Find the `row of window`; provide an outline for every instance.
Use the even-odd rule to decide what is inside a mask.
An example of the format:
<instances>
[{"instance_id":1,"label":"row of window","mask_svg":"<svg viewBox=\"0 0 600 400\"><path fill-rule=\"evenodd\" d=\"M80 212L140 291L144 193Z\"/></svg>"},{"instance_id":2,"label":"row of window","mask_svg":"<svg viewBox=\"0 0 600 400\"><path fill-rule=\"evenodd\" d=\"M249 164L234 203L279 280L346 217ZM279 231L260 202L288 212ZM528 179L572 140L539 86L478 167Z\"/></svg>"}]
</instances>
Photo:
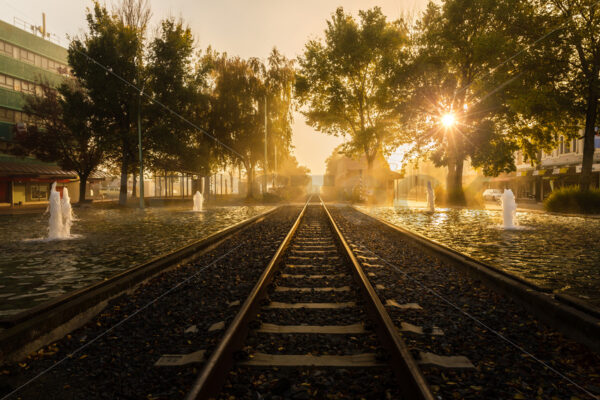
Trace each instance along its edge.
<instances>
[{"instance_id":1,"label":"row of window","mask_svg":"<svg viewBox=\"0 0 600 400\"><path fill-rule=\"evenodd\" d=\"M19 122L27 123L33 120L26 114L22 112L8 109L0 107L0 121L4 122L15 123L21 123Z\"/></svg>"},{"instance_id":2,"label":"row of window","mask_svg":"<svg viewBox=\"0 0 600 400\"><path fill-rule=\"evenodd\" d=\"M69 69L67 65L53 60L46 57L27 50L4 41L0 40L0 54L2 54L16 59L39 67L63 75L69 75Z\"/></svg>"},{"instance_id":3,"label":"row of window","mask_svg":"<svg viewBox=\"0 0 600 400\"><path fill-rule=\"evenodd\" d=\"M557 148L550 152L542 152L542 158L547 158L556 157L560 155L574 153L580 153L581 147L580 140L576 138L572 139L565 140L565 138L561 136L559 139L559 143ZM516 154L516 164L522 164L524 161L524 156L522 151L518 151Z\"/></svg>"},{"instance_id":4,"label":"row of window","mask_svg":"<svg viewBox=\"0 0 600 400\"><path fill-rule=\"evenodd\" d=\"M577 138L566 140L562 135L559 139L559 143L556 149L549 153L543 151L543 158L556 157L560 155L572 153L578 153L580 149L579 140Z\"/></svg>"},{"instance_id":5,"label":"row of window","mask_svg":"<svg viewBox=\"0 0 600 400\"><path fill-rule=\"evenodd\" d=\"M0 87L6 88L12 90L28 94L31 94L41 96L43 92L42 86L37 84L8 76L0 73Z\"/></svg>"}]
</instances>

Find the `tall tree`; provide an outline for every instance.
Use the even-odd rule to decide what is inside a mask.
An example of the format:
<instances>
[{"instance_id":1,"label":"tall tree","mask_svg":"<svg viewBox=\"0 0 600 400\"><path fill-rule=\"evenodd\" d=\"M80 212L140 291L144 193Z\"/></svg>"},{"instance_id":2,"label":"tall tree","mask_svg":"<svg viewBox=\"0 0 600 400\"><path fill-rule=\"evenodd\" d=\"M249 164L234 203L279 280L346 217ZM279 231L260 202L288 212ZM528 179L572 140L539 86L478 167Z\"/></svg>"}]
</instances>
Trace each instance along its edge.
<instances>
[{"instance_id":1,"label":"tall tree","mask_svg":"<svg viewBox=\"0 0 600 400\"><path fill-rule=\"evenodd\" d=\"M150 151L147 157L154 168L159 170L184 171L206 174L209 168L208 139L197 129L192 124L203 127L208 110L208 96L206 92L206 73L201 64L194 65L194 42L191 30L181 20L177 21L172 18L167 18L161 22L159 34L150 44L150 48L147 67L147 91L158 101L144 107L146 119L144 123L147 133L147 147Z\"/></svg>"},{"instance_id":2,"label":"tall tree","mask_svg":"<svg viewBox=\"0 0 600 400\"><path fill-rule=\"evenodd\" d=\"M248 185L247 198L254 197L253 190L255 169L263 154L264 142L264 100L265 92L259 77L260 67L258 60L244 60L238 57L230 58L225 54L217 57L214 61L215 84L211 112L211 122L212 130L222 143L232 149L243 164L248 176Z\"/></svg>"},{"instance_id":3,"label":"tall tree","mask_svg":"<svg viewBox=\"0 0 600 400\"><path fill-rule=\"evenodd\" d=\"M309 125L324 133L348 138L345 144L345 151L349 154L364 154L367 160L369 171L377 153L382 151L386 141L391 139L397 128L398 109L390 89L390 71L406 58L407 31L402 21L388 22L379 7L359 12L358 21L339 7L327 23L324 40L312 40L307 43L303 55L299 57L299 69L296 86L296 95Z\"/></svg>"},{"instance_id":4,"label":"tall tree","mask_svg":"<svg viewBox=\"0 0 600 400\"><path fill-rule=\"evenodd\" d=\"M94 107L84 89L76 86L76 82L65 82L56 90L43 84L42 96L27 96L24 110L30 117L32 122L28 124L25 131L17 132L15 139L16 145L12 152L21 155L33 155L40 160L50 162L57 162L63 169L76 171L80 179L79 202L85 202L87 180L90 175L104 159L106 147L103 136L103 125L94 112Z\"/></svg>"},{"instance_id":5,"label":"tall tree","mask_svg":"<svg viewBox=\"0 0 600 400\"><path fill-rule=\"evenodd\" d=\"M501 97L502 85L492 89L486 83L489 78L488 73L504 60L514 49L514 44L509 38L507 27L511 25L510 17L518 2L511 0L445 0L441 6L430 2L416 26L415 46L417 50L413 63L408 69L408 75L399 75L402 80L409 79L412 88L410 97L404 104L404 115L409 122L418 150L428 152L436 165L448 167L446 187L450 203L464 203L464 194L462 188L462 176L465 159L470 158L473 165L483 167L486 173L496 176L499 172L515 170L512 154L516 148L516 143L507 132L499 116L503 113Z\"/></svg>"},{"instance_id":6,"label":"tall tree","mask_svg":"<svg viewBox=\"0 0 600 400\"><path fill-rule=\"evenodd\" d=\"M68 57L73 73L85 89L94 105L96 112L106 123L106 137L113 145L111 156L120 164L121 180L119 203L125 205L127 197L127 176L130 164L136 159L136 129L138 102L138 91L129 85L129 83L141 86L141 79L143 68L143 50L144 32L141 26L127 25L127 19L108 12L106 8L95 2L93 8L87 13L88 32L71 42L68 52Z\"/></svg>"},{"instance_id":7,"label":"tall tree","mask_svg":"<svg viewBox=\"0 0 600 400\"><path fill-rule=\"evenodd\" d=\"M537 13L553 26L560 28L556 30L561 40L560 46L554 50L559 54L566 54L571 67L569 73L562 76L555 82L562 87L570 91L573 98L573 105L580 116L581 120L585 120L582 168L580 179L580 189L585 191L589 189L591 183L593 159L595 150L594 139L598 112L600 93L600 34L598 30L600 26L600 4L595 0L537 0L535 4Z\"/></svg>"},{"instance_id":8,"label":"tall tree","mask_svg":"<svg viewBox=\"0 0 600 400\"><path fill-rule=\"evenodd\" d=\"M225 54L218 54L211 51L206 52L204 63L211 66L213 86L211 103L210 122L211 130L219 140L218 149L222 157L235 157L243 164L248 176L248 186L247 197L253 197L253 187L256 168L262 162L264 167L265 114L270 141L278 144L283 154L288 152L291 141L291 91L294 75L290 62L274 50L269 58L268 67L256 59L245 60L238 57L229 57ZM226 148L220 145L225 144Z\"/></svg>"}]
</instances>

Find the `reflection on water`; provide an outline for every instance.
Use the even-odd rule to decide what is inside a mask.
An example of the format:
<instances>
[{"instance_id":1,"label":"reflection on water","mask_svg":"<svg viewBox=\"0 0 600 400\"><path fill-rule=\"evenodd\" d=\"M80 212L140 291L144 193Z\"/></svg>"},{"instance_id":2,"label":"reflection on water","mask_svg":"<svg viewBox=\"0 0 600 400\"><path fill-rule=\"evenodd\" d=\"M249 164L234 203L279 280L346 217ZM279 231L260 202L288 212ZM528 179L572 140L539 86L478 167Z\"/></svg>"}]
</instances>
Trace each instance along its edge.
<instances>
[{"instance_id":1,"label":"reflection on water","mask_svg":"<svg viewBox=\"0 0 600 400\"><path fill-rule=\"evenodd\" d=\"M517 229L506 230L502 229L502 212L493 210L451 209L438 209L433 215L417 209L385 207L359 207L364 211L397 225L417 232L461 252L523 277L539 285L578 296L600 307L600 220L580 217L567 217L530 212L517 212L515 220L518 225Z\"/></svg>"},{"instance_id":2,"label":"reflection on water","mask_svg":"<svg viewBox=\"0 0 600 400\"><path fill-rule=\"evenodd\" d=\"M87 286L121 271L178 248L246 219L266 211L272 207L258 206L207 208L201 213L192 213L182 208L149 208L144 213L132 210L87 208L75 210L78 220L73 226L72 231L76 238L65 240L47 240L48 215L12 215L0 216L0 303L0 315L9 315L32 307L42 302L79 288Z\"/></svg>"}]
</instances>

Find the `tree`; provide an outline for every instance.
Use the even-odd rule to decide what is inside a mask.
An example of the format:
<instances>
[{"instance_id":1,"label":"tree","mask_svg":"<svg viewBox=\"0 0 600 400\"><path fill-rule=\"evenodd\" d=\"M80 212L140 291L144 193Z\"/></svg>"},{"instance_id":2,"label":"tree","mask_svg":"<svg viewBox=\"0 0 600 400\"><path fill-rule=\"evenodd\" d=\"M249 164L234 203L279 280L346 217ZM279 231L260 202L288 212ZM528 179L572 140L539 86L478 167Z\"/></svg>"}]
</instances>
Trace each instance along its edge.
<instances>
[{"instance_id":1,"label":"tree","mask_svg":"<svg viewBox=\"0 0 600 400\"><path fill-rule=\"evenodd\" d=\"M191 122L201 127L208 114L208 96L205 92L207 88L206 76L207 72L200 62L194 67L194 42L191 30L182 22L169 18L162 21L159 34L150 44L148 63L146 67L147 77L147 91L157 101L145 106L145 116L147 159L152 167L157 170L190 171L207 175L210 168L208 137L189 123ZM174 110L177 115L169 111Z\"/></svg>"},{"instance_id":2,"label":"tree","mask_svg":"<svg viewBox=\"0 0 600 400\"><path fill-rule=\"evenodd\" d=\"M339 7L328 22L324 40L312 40L307 43L303 54L298 60L300 66L296 86L296 94L300 105L306 108L301 112L307 117L307 124L324 133L336 136L340 135L348 138L344 148L347 154L365 154L369 171L377 153L381 152L387 141L392 139L397 126L399 111L390 89L390 73L397 64L403 62L407 53L407 31L402 21L388 22L379 7L359 12L359 22Z\"/></svg>"},{"instance_id":3,"label":"tree","mask_svg":"<svg viewBox=\"0 0 600 400\"><path fill-rule=\"evenodd\" d=\"M225 54L218 54L209 50L204 57L204 63L211 66L213 84L212 88L210 122L211 130L220 141L214 145L220 146L218 157L233 164L235 158L243 164L248 176L248 185L247 198L253 197L253 186L256 167L259 163L263 163L263 169L266 173L264 162L264 145L265 113L269 139L273 143L278 143L278 148L284 155L288 152L291 142L291 90L294 74L290 62L274 50L268 60L269 68L256 59L245 60L238 57L229 57Z\"/></svg>"},{"instance_id":4,"label":"tree","mask_svg":"<svg viewBox=\"0 0 600 400\"><path fill-rule=\"evenodd\" d=\"M588 191L591 183L593 158L595 149L594 140L600 93L600 37L597 32L600 25L600 6L596 0L536 0L535 9L538 15L551 24L561 28L556 30L557 34L560 39L560 45L555 48L555 53L566 56L570 66L569 71L556 79L555 83L569 92L573 100L572 105L582 120L585 119L582 169L580 179L580 190Z\"/></svg>"},{"instance_id":5,"label":"tree","mask_svg":"<svg viewBox=\"0 0 600 400\"><path fill-rule=\"evenodd\" d=\"M448 167L447 183L448 201L452 203L464 203L464 194L462 188L462 176L464 161L469 157L474 166L483 168L486 174L495 175L515 169L512 153L518 148L504 117L503 88L512 82L509 80L491 88L488 73L514 52L515 46L509 35L508 28L513 23L511 15L518 6L518 2L511 0L447 0L440 6L430 2L416 26L414 62L407 68L399 69L400 73L396 78L396 85L404 85L407 80L411 84L410 95L403 104L405 122L410 127L417 151L428 153L436 165Z\"/></svg>"},{"instance_id":6,"label":"tree","mask_svg":"<svg viewBox=\"0 0 600 400\"><path fill-rule=\"evenodd\" d=\"M42 96L27 96L24 111L33 121L25 131L17 132L15 138L16 146L13 151L17 154L24 155L32 154L40 160L48 162L57 162L63 169L76 171L80 179L79 202L85 201L87 179L103 160L107 144L103 140L103 134L102 125L94 113L94 107L84 89L76 86L76 82L63 83L57 90L43 84Z\"/></svg>"},{"instance_id":7,"label":"tree","mask_svg":"<svg viewBox=\"0 0 600 400\"><path fill-rule=\"evenodd\" d=\"M127 18L121 18L117 15L112 15L96 1L92 10L88 10L87 18L89 31L81 37L71 41L68 51L68 59L74 75L81 83L94 107L95 112L105 123L105 139L112 144L112 150L109 155L120 164L121 180L119 203L124 206L127 195L127 176L130 164L136 159L136 128L138 104L138 91L129 84L140 85L143 66L142 58L144 35L143 27L127 25Z\"/></svg>"}]
</instances>

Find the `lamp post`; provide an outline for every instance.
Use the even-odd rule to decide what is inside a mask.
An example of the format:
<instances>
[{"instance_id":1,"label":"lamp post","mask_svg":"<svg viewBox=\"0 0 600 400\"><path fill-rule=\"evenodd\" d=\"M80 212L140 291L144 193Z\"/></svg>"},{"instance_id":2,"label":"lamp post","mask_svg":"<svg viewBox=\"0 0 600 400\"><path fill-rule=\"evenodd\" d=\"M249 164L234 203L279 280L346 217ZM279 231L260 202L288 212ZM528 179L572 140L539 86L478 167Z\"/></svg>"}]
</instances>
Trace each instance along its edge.
<instances>
[{"instance_id":1,"label":"lamp post","mask_svg":"<svg viewBox=\"0 0 600 400\"><path fill-rule=\"evenodd\" d=\"M139 171L140 181L140 197L139 195L140 203L140 209L144 211L144 182L143 159L142 148L141 125L141 99L143 94L144 88L144 84L138 98L138 137L139 157L140 173Z\"/></svg>"},{"instance_id":2,"label":"lamp post","mask_svg":"<svg viewBox=\"0 0 600 400\"><path fill-rule=\"evenodd\" d=\"M265 115L264 136L264 174L263 178L264 190L263 196L266 194L267 190L267 98L266 94L264 98L265 104Z\"/></svg>"}]
</instances>

